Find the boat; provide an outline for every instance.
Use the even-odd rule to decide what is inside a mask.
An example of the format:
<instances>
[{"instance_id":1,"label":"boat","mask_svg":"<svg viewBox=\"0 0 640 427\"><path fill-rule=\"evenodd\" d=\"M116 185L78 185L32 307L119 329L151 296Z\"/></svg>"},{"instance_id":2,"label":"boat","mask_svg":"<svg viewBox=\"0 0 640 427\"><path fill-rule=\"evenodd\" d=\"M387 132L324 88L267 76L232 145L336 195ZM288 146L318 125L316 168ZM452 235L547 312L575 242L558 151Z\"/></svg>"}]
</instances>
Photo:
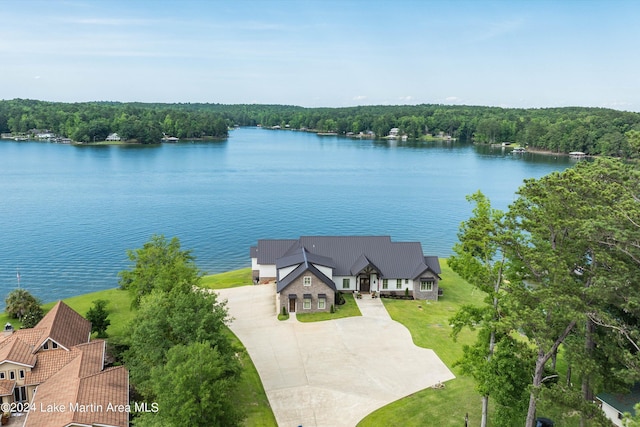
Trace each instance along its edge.
<instances>
[{"instance_id":1,"label":"boat","mask_svg":"<svg viewBox=\"0 0 640 427\"><path fill-rule=\"evenodd\" d=\"M517 147L513 149L512 153L515 154L521 154L526 152L526 149L522 147Z\"/></svg>"},{"instance_id":2,"label":"boat","mask_svg":"<svg viewBox=\"0 0 640 427\"><path fill-rule=\"evenodd\" d=\"M569 155L572 158L578 159L586 157L586 154L583 152L573 151L575 152L570 152Z\"/></svg>"}]
</instances>

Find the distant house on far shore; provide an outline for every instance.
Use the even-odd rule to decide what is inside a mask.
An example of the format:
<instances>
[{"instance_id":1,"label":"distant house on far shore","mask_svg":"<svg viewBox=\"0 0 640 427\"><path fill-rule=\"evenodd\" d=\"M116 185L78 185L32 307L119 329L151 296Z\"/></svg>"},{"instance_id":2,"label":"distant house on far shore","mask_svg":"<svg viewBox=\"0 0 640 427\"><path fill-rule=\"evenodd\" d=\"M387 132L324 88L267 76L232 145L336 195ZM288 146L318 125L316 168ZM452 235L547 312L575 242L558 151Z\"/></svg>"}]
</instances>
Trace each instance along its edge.
<instances>
[{"instance_id":1,"label":"distant house on far shore","mask_svg":"<svg viewBox=\"0 0 640 427\"><path fill-rule=\"evenodd\" d=\"M636 383L632 388L629 393L623 394L608 393L604 392L597 395L596 400L600 402L603 411L608 419L616 426L623 426L622 421L624 417L624 413L629 413L633 416L635 412L633 407L640 402L640 383Z\"/></svg>"},{"instance_id":2,"label":"distant house on far shore","mask_svg":"<svg viewBox=\"0 0 640 427\"><path fill-rule=\"evenodd\" d=\"M107 136L106 141L121 141L121 137L116 133L112 133Z\"/></svg>"}]
</instances>

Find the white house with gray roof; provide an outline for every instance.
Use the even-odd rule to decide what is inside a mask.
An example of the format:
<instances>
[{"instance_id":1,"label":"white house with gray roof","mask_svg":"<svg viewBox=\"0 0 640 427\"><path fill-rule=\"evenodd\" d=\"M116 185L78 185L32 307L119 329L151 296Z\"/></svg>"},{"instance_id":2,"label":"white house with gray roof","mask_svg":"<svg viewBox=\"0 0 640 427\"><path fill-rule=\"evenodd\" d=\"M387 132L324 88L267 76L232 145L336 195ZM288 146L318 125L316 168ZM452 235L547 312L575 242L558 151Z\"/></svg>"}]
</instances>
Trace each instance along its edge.
<instances>
[{"instance_id":1,"label":"white house with gray roof","mask_svg":"<svg viewBox=\"0 0 640 427\"><path fill-rule=\"evenodd\" d=\"M393 242L389 236L304 236L297 239L259 240L257 245L250 249L254 282L275 280L279 313L284 306L288 312L306 312L329 311L337 291L368 293L374 291L381 295L409 295L416 299L437 300L440 269L438 256L424 256L420 242Z\"/></svg>"}]
</instances>

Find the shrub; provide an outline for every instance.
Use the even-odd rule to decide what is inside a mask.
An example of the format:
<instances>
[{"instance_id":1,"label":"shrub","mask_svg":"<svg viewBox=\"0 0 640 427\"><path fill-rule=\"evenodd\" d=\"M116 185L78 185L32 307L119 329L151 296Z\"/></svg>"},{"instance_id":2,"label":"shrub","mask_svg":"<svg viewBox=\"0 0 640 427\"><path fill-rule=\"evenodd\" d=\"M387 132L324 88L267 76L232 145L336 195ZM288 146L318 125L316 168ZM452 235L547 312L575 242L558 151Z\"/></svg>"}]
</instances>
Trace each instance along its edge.
<instances>
[{"instance_id":1,"label":"shrub","mask_svg":"<svg viewBox=\"0 0 640 427\"><path fill-rule=\"evenodd\" d=\"M330 309L330 313L333 313L331 314L335 313L335 309L334 304L331 304Z\"/></svg>"}]
</instances>

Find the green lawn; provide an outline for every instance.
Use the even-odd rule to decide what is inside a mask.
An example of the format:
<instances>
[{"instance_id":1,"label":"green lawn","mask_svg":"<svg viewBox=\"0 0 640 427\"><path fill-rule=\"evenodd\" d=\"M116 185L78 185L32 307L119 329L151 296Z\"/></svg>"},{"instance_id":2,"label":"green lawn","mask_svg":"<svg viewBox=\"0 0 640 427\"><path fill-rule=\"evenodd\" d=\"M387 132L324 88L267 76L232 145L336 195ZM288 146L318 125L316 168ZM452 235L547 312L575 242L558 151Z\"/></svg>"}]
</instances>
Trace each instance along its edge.
<instances>
[{"instance_id":1,"label":"green lawn","mask_svg":"<svg viewBox=\"0 0 640 427\"><path fill-rule=\"evenodd\" d=\"M481 412L480 397L476 391L473 379L460 374L459 369L452 367L455 361L461 357L463 345L472 343L475 339L475 333L465 330L460 334L455 344L450 337L451 329L448 321L462 304L482 304L484 295L463 280L448 267L445 260L441 260L442 270L440 285L445 292L438 302L382 299L391 317L404 325L410 330L414 343L419 346L432 349L454 373L457 378L447 382L444 389L426 389L399 400L379 409L363 419L357 426L424 426L429 425L441 427L448 426L463 426L465 414L469 414L469 425L479 425Z\"/></svg>"},{"instance_id":2,"label":"green lawn","mask_svg":"<svg viewBox=\"0 0 640 427\"><path fill-rule=\"evenodd\" d=\"M345 304L339 306L335 305L335 313L325 312L296 314L297 321L304 322L314 322L318 321L331 320L348 317L358 316L362 315L354 299L353 294L349 293L343 294L345 300Z\"/></svg>"},{"instance_id":3,"label":"green lawn","mask_svg":"<svg viewBox=\"0 0 640 427\"><path fill-rule=\"evenodd\" d=\"M237 270L202 277L200 286L204 288L213 289L217 289L230 288L249 285L252 285L252 281L251 268L247 268L243 269Z\"/></svg>"},{"instance_id":4,"label":"green lawn","mask_svg":"<svg viewBox=\"0 0 640 427\"><path fill-rule=\"evenodd\" d=\"M109 319L111 323L107 330L109 336L116 337L121 336L134 315L130 308L131 301L128 293L117 288L85 294L65 299L63 301L84 317L95 300L102 299L109 301L106 308L109 313ZM23 325L15 319L10 319L6 313L0 314L0 324L4 325L8 322L12 323L17 330ZM42 305L46 314L57 302L50 302Z\"/></svg>"}]
</instances>

